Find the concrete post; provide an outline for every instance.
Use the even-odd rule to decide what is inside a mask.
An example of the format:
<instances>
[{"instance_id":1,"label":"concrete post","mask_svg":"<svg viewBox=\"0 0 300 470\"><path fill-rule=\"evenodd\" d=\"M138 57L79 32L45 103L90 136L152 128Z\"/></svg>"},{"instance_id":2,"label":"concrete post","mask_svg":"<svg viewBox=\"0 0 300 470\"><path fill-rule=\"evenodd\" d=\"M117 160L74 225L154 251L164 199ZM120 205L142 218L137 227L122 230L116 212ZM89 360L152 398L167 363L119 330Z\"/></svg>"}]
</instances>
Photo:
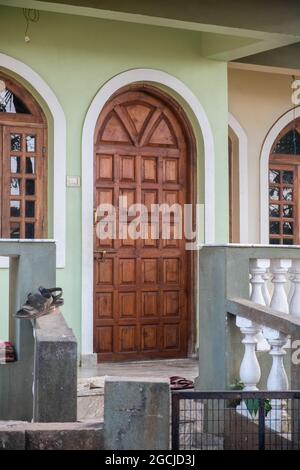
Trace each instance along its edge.
<instances>
[{"instance_id":1,"label":"concrete post","mask_svg":"<svg viewBox=\"0 0 300 470\"><path fill-rule=\"evenodd\" d=\"M170 415L170 399L169 384L168 380L143 379L139 378L136 379L120 377L107 377L105 382L104 409L105 448L109 450L169 450Z\"/></svg>"}]
</instances>

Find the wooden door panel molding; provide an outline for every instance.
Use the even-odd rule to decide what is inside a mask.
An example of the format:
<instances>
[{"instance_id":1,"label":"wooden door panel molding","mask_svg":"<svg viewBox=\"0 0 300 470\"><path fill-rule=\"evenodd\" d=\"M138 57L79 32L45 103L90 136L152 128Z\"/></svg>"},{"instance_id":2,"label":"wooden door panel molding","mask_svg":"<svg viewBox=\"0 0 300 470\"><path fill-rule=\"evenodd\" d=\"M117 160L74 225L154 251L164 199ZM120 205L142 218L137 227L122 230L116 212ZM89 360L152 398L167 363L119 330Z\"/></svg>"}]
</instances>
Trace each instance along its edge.
<instances>
[{"instance_id":1,"label":"wooden door panel molding","mask_svg":"<svg viewBox=\"0 0 300 470\"><path fill-rule=\"evenodd\" d=\"M186 356L188 341L188 321L192 312L190 306L194 304L188 293L193 277L190 271L192 255L185 250L185 239L171 240L156 239L142 240L122 239L99 241L95 234L94 242L94 351L98 353L98 360L105 361L181 357ZM190 151L191 144L187 142L187 133L171 102L162 94L155 95L153 90L143 87L143 91L136 89L124 90L112 98L106 105L100 115L97 123L94 144L94 203L96 208L101 203L109 203L118 206L119 196L126 196L128 204L143 203L148 209L153 204L182 204L194 201ZM100 260L96 251L108 246L108 255ZM175 220L171 215L171 234L176 233ZM135 218L131 215L128 222Z\"/></svg>"}]
</instances>

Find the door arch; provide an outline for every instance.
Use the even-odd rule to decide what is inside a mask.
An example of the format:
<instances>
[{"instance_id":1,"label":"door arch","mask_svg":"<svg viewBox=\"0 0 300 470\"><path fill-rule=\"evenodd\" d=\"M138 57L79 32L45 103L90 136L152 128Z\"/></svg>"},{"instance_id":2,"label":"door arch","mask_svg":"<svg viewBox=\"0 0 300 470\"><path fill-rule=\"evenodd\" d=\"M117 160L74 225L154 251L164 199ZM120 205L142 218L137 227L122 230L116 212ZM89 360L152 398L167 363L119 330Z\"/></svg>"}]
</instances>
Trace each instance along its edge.
<instances>
[{"instance_id":1,"label":"door arch","mask_svg":"<svg viewBox=\"0 0 300 470\"><path fill-rule=\"evenodd\" d=\"M190 320L194 302L188 291L193 295L192 254L185 251L185 239L158 240L133 240L129 237L99 240L94 230L94 350L101 361L183 357L187 355ZM94 209L104 202L118 207L119 196L128 197L128 204L141 203L150 209L151 204L182 204L194 202L193 159L194 142L183 111L178 112L179 107L172 99L154 87L136 84L117 91L106 104L101 112L96 125L94 141Z\"/></svg>"},{"instance_id":2,"label":"door arch","mask_svg":"<svg viewBox=\"0 0 300 470\"><path fill-rule=\"evenodd\" d=\"M47 158L46 148L47 134L47 125L45 116L39 105L29 92L15 80L0 71L0 169L0 193L1 197L0 222L0 237L5 238L22 239L45 238L47 226Z\"/></svg>"},{"instance_id":3,"label":"door arch","mask_svg":"<svg viewBox=\"0 0 300 470\"><path fill-rule=\"evenodd\" d=\"M269 170L268 174L269 188L269 243L290 245L299 244L300 239L299 210L300 212L299 199L300 173L300 118L296 118L283 128L275 140L271 149L269 160Z\"/></svg>"}]
</instances>

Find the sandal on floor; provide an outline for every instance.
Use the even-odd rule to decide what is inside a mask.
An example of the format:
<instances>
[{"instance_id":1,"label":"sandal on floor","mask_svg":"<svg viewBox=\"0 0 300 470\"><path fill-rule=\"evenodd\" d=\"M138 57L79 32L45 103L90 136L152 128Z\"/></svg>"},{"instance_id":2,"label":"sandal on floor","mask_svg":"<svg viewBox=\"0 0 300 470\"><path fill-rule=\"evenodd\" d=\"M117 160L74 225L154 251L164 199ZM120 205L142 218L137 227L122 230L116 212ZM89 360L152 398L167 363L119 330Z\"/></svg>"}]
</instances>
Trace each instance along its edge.
<instances>
[{"instance_id":1,"label":"sandal on floor","mask_svg":"<svg viewBox=\"0 0 300 470\"><path fill-rule=\"evenodd\" d=\"M173 376L171 377L170 378L170 387L173 391L174 390L191 389L194 388L194 384L192 380L189 380L183 377L177 376Z\"/></svg>"}]
</instances>

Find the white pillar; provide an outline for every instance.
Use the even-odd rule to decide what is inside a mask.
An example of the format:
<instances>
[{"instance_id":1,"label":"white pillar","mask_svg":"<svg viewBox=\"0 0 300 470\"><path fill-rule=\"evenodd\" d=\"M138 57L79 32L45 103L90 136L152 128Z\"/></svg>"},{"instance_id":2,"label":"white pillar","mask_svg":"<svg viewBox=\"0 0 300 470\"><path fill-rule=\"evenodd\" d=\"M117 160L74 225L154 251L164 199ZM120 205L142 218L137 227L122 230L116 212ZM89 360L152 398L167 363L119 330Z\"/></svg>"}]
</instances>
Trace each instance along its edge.
<instances>
[{"instance_id":1,"label":"white pillar","mask_svg":"<svg viewBox=\"0 0 300 470\"><path fill-rule=\"evenodd\" d=\"M293 267L292 268L293 276L291 280L292 285L291 289L292 293L289 306L289 310L290 314L295 316L300 317L300 259L294 259L292 263Z\"/></svg>"},{"instance_id":2,"label":"white pillar","mask_svg":"<svg viewBox=\"0 0 300 470\"><path fill-rule=\"evenodd\" d=\"M250 282L251 288L250 300L261 305L269 305L270 301L270 296L267 287L266 282L266 278L268 279L266 272L270 265L270 259L251 259L249 265L249 269L251 276ZM269 345L263 336L261 329L260 327L256 338L257 340L257 350L262 351L266 351L270 350Z\"/></svg>"},{"instance_id":3,"label":"white pillar","mask_svg":"<svg viewBox=\"0 0 300 470\"><path fill-rule=\"evenodd\" d=\"M287 341L287 336L286 336L279 332L265 327L264 333L271 347L270 354L272 357L272 366L267 381L267 389L271 391L286 391L289 387L288 379L284 364L284 357L286 353L283 348ZM278 432L286 432L289 428L289 418L286 411L286 401L282 399L271 399L271 409L266 418L266 425Z\"/></svg>"},{"instance_id":4,"label":"white pillar","mask_svg":"<svg viewBox=\"0 0 300 470\"><path fill-rule=\"evenodd\" d=\"M259 330L259 327L251 321L237 316L236 320L236 324L240 329L241 333L244 335L244 339L242 341L245 347L245 351L240 367L240 379L244 386L244 390L251 391L258 390L257 385L260 380L261 374L260 366L257 359L256 352L256 347L257 341L256 336Z\"/></svg>"},{"instance_id":5,"label":"white pillar","mask_svg":"<svg viewBox=\"0 0 300 470\"><path fill-rule=\"evenodd\" d=\"M271 259L271 266L270 270L273 275L272 280L274 287L273 294L271 299L270 306L273 310L275 310L286 313L289 313L289 307L285 287L287 280L287 275L288 271L291 266L291 260L283 259Z\"/></svg>"}]
</instances>

